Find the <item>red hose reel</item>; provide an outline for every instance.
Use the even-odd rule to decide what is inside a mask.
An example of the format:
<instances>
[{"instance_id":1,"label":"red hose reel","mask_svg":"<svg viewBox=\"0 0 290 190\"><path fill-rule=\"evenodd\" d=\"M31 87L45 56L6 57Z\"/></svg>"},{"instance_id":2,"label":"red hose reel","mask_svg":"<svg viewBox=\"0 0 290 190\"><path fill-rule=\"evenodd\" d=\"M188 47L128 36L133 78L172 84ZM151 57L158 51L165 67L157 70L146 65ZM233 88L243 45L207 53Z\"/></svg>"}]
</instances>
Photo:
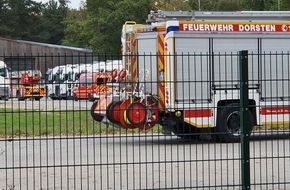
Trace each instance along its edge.
<instances>
[{"instance_id":1,"label":"red hose reel","mask_svg":"<svg viewBox=\"0 0 290 190\"><path fill-rule=\"evenodd\" d=\"M123 125L121 126L125 128L132 129L137 128L146 130L150 129L155 126L154 125L158 123L159 118L158 105L157 101L155 101L153 97L147 97L149 98L143 100L135 98L131 98L125 99L121 101L115 101L108 105L106 113L107 118L113 123Z\"/></svg>"}]
</instances>

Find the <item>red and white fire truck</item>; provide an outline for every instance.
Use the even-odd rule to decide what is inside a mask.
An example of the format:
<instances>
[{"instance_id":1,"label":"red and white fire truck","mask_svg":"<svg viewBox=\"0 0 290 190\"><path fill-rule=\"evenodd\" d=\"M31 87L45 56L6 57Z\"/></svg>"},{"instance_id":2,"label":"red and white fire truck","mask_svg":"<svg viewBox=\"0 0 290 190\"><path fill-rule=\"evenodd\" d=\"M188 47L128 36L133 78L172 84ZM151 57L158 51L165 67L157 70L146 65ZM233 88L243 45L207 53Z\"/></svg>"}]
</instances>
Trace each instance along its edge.
<instances>
[{"instance_id":1,"label":"red and white fire truck","mask_svg":"<svg viewBox=\"0 0 290 190\"><path fill-rule=\"evenodd\" d=\"M11 74L12 88L12 97L16 96L19 101L24 101L22 100L29 99L40 100L41 98L46 97L46 88L44 85L40 84L42 73L41 75L41 71L37 70L26 70L22 71L15 71Z\"/></svg>"},{"instance_id":2,"label":"red and white fire truck","mask_svg":"<svg viewBox=\"0 0 290 190\"><path fill-rule=\"evenodd\" d=\"M289 124L290 114L289 90L290 86L289 75L290 24L289 20L290 12L197 12L191 14L191 20L173 20L165 16L153 17L164 19L164 22L153 24L149 26L128 22L123 27L122 43L123 53L123 63L127 73L125 82L132 87L123 89L126 95L116 97L104 97L92 107L93 112L100 115L99 119L103 121L107 119L116 125L125 128L151 129L155 124L161 124L166 131L171 131L178 136L186 138L192 137L197 132L216 131L221 141L228 142L235 142L239 140L241 135L240 124L239 103L240 99L239 60L237 52L248 49L249 55L249 102L250 110L249 123L251 130L254 125L276 124Z\"/></svg>"},{"instance_id":3,"label":"red and white fire truck","mask_svg":"<svg viewBox=\"0 0 290 190\"><path fill-rule=\"evenodd\" d=\"M111 80L111 76L112 78L111 72L93 72L89 73L84 73L80 75L78 83L76 85L73 90L73 95L75 100L84 99L89 99L87 100L93 101L100 98L101 95L105 95L112 92L112 88L107 87L107 83L112 81Z\"/></svg>"}]
</instances>

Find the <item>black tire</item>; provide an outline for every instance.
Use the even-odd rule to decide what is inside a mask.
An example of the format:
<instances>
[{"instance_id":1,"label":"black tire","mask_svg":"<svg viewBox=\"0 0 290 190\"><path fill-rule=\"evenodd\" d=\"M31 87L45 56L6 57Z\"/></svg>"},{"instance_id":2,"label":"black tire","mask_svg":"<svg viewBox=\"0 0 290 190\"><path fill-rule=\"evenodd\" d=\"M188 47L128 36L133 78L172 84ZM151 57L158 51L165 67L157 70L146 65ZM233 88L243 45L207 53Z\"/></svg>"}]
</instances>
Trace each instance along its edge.
<instances>
[{"instance_id":1,"label":"black tire","mask_svg":"<svg viewBox=\"0 0 290 190\"><path fill-rule=\"evenodd\" d=\"M109 103L106 109L106 116L109 121L113 123L114 123L114 121L111 115L113 115L109 112L111 111L111 107L114 103L116 101L111 101L113 102Z\"/></svg>"},{"instance_id":2,"label":"black tire","mask_svg":"<svg viewBox=\"0 0 290 190\"><path fill-rule=\"evenodd\" d=\"M94 97L90 94L88 94L88 100L92 102L96 101L95 100Z\"/></svg>"},{"instance_id":3,"label":"black tire","mask_svg":"<svg viewBox=\"0 0 290 190\"><path fill-rule=\"evenodd\" d=\"M21 95L19 91L16 92L16 96L18 100L18 101L22 101L26 98L21 97Z\"/></svg>"},{"instance_id":4,"label":"black tire","mask_svg":"<svg viewBox=\"0 0 290 190\"><path fill-rule=\"evenodd\" d=\"M39 100L43 97L35 97L34 100L37 101L41 101Z\"/></svg>"},{"instance_id":5,"label":"black tire","mask_svg":"<svg viewBox=\"0 0 290 190\"><path fill-rule=\"evenodd\" d=\"M73 99L76 101L78 101L78 99L75 93L73 96Z\"/></svg>"},{"instance_id":6,"label":"black tire","mask_svg":"<svg viewBox=\"0 0 290 190\"><path fill-rule=\"evenodd\" d=\"M123 101L114 101L110 103L107 107L106 114L109 121L115 124L120 124L120 121L114 118L114 114L113 112L116 108L116 106L120 106L122 102Z\"/></svg>"},{"instance_id":7,"label":"black tire","mask_svg":"<svg viewBox=\"0 0 290 190\"><path fill-rule=\"evenodd\" d=\"M216 129L217 135L220 141L223 142L240 142L241 135L240 116L240 111L239 104L237 103L233 103L218 109L218 115ZM250 132L251 132L254 126L254 120L253 116L251 112L249 112L249 121Z\"/></svg>"},{"instance_id":8,"label":"black tire","mask_svg":"<svg viewBox=\"0 0 290 190\"><path fill-rule=\"evenodd\" d=\"M53 100L57 100L57 97L53 96L51 96L49 97Z\"/></svg>"},{"instance_id":9,"label":"black tire","mask_svg":"<svg viewBox=\"0 0 290 190\"><path fill-rule=\"evenodd\" d=\"M98 104L98 101L97 101L93 103L91 107L91 115L93 119L99 122L101 122L103 120L104 116L101 115L94 112L95 109Z\"/></svg>"},{"instance_id":10,"label":"black tire","mask_svg":"<svg viewBox=\"0 0 290 190\"><path fill-rule=\"evenodd\" d=\"M173 126L172 130L175 135L181 138L186 139L198 139L199 135L198 133L198 129L195 127L189 124L184 122L178 121L176 125Z\"/></svg>"}]
</instances>

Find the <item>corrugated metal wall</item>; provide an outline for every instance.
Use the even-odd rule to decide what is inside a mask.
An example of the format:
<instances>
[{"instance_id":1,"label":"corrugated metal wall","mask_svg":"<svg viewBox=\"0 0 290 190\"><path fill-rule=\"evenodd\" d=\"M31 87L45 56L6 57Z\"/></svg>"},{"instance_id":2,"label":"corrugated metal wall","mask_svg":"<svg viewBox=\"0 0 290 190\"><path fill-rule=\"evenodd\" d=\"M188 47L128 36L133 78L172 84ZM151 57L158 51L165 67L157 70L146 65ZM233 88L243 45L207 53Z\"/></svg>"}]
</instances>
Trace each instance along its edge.
<instances>
[{"instance_id":1,"label":"corrugated metal wall","mask_svg":"<svg viewBox=\"0 0 290 190\"><path fill-rule=\"evenodd\" d=\"M56 45L42 43L32 42L20 40L14 40L10 39L0 38L0 55L1 55L0 59L6 63L8 67L13 68L16 66L22 68L21 64L25 63L26 66L31 64L30 68L24 68L27 69L34 69L41 70L42 73L45 73L48 68L52 68L58 64L62 65L66 64L85 63L89 63L96 59L92 55L92 50L88 49ZM15 56L22 61L16 63L14 60ZM51 55L62 55L57 57ZM47 63L44 65L43 63Z\"/></svg>"}]
</instances>

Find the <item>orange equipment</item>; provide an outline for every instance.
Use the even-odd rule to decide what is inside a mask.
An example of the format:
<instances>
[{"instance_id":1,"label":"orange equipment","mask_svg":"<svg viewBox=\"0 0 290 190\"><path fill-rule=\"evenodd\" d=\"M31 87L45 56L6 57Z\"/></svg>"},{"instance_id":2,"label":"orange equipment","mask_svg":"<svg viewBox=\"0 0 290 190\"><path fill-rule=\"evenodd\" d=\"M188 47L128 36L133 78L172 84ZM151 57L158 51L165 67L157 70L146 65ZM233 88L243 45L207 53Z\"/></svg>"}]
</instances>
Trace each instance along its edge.
<instances>
[{"instance_id":1,"label":"orange equipment","mask_svg":"<svg viewBox=\"0 0 290 190\"><path fill-rule=\"evenodd\" d=\"M16 96L19 101L24 100L28 98L32 98L36 100L40 100L41 98L46 96L46 87L44 86L39 85L39 84L41 80L41 75L40 71L36 70L27 70L29 71L25 71L21 72L23 73L20 79L20 83L18 85L16 89Z\"/></svg>"},{"instance_id":2,"label":"orange equipment","mask_svg":"<svg viewBox=\"0 0 290 190\"><path fill-rule=\"evenodd\" d=\"M110 72L96 72L94 73L84 73L80 75L79 82L75 88L73 89L74 97L75 100L83 99L87 99L91 101L93 101L100 98L101 95L106 95L112 93L112 89L107 86L107 82L110 82L112 78L112 73Z\"/></svg>"}]
</instances>

